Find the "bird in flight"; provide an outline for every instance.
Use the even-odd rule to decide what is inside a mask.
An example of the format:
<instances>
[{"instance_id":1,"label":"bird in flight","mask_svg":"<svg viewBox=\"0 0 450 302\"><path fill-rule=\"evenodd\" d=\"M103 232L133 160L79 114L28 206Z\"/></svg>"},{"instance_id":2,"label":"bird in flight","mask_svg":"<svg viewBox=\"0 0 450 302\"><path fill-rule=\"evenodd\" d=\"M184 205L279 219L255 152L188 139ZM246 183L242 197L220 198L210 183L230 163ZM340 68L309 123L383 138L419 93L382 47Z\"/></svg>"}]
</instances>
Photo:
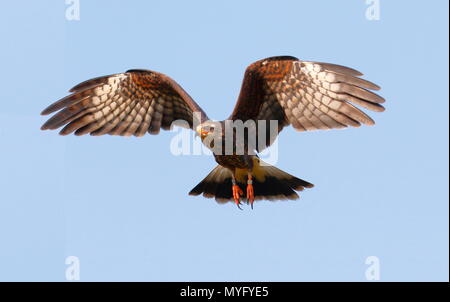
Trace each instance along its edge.
<instances>
[{"instance_id":1,"label":"bird in flight","mask_svg":"<svg viewBox=\"0 0 450 302\"><path fill-rule=\"evenodd\" d=\"M42 125L41 130L62 128L60 135L76 134L133 136L141 137L147 133L158 134L161 128L167 130L175 121L185 121L185 125L195 131L207 147L212 149L217 165L189 194L213 198L220 203L233 202L239 207L243 199L252 206L255 200L273 200L296 199L300 196L295 192L314 187L311 183L296 177L260 160L257 153L271 145L278 134L285 126L292 125L297 131L307 131L321 129L333 129L375 124L373 120L354 105L378 112L384 111L383 98L370 90L380 90L380 87L361 78L362 73L353 69L335 64L304 61L291 56L277 56L260 60L247 67L237 102L229 118L220 122L213 122L183 88L166 75L154 71L135 69L122 73L99 77L82 82L71 89L71 94L52 104L42 111L42 116L57 112ZM253 127L248 127L242 139L238 139L235 127L231 133L233 140L231 152L226 153L219 143L226 139L226 123L231 121L254 122ZM275 124L275 135L270 135L272 129ZM253 134L257 139L250 139Z\"/></svg>"}]
</instances>

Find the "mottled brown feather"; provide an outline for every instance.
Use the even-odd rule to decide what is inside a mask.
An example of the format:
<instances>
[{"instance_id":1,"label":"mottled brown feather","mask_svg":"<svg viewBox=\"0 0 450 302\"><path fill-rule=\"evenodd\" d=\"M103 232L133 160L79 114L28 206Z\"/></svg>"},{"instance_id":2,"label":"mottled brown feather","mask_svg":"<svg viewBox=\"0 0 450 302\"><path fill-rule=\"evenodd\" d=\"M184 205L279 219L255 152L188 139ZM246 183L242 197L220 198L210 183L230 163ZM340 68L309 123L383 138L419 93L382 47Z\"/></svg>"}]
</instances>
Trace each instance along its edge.
<instances>
[{"instance_id":1,"label":"mottled brown feather","mask_svg":"<svg viewBox=\"0 0 450 302\"><path fill-rule=\"evenodd\" d=\"M238 100L229 119L234 120L267 120L277 120L279 132L285 126L291 124L296 130L303 131L326 129L344 128L348 126L358 127L362 124L373 125L374 121L366 114L352 104L374 111L384 111L382 104L385 99L369 90L379 90L380 86L358 77L363 74L358 71L347 67L334 64L302 61L294 57L283 56L263 59L251 64L246 70ZM270 145L269 132L269 123L267 123L266 137L266 146Z\"/></svg>"},{"instance_id":2,"label":"mottled brown feather","mask_svg":"<svg viewBox=\"0 0 450 302\"><path fill-rule=\"evenodd\" d=\"M75 132L75 136L87 134L96 135L108 134L126 136L141 136L148 132L154 134L158 133L161 128L168 130L175 120L185 120L192 128L194 123L194 117L199 116L200 120L195 120L195 124L209 119L199 106L174 80L163 74L147 70L130 70L124 73L94 78L83 82L70 89L71 94L43 109L42 115L46 115L59 111L45 122L41 129L55 129L64 126L59 134L65 135ZM198 111L198 115L193 114Z\"/></svg>"}]
</instances>

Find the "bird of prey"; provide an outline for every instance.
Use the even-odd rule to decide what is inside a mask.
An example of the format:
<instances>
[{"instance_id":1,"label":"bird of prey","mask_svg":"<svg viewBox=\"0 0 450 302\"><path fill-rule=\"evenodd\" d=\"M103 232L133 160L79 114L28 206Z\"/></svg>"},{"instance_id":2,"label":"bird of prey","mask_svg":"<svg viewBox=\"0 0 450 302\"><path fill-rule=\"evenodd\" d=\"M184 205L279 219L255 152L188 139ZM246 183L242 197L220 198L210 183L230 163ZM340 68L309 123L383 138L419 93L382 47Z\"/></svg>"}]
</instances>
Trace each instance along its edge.
<instances>
[{"instance_id":1,"label":"bird of prey","mask_svg":"<svg viewBox=\"0 0 450 302\"><path fill-rule=\"evenodd\" d=\"M147 133L156 134L162 129L169 129L174 121L181 120L199 135L208 148L215 147L204 142L212 135L223 139L225 135L224 126L227 121L268 121L264 124L256 123L252 131L248 130L242 142L245 146L243 154L236 152L237 141L233 144L232 153L223 153L223 148L213 153L218 165L188 194L212 198L221 203L230 201L239 206L243 200L253 207L254 200L264 200L298 199L297 191L314 186L310 183L262 162L256 153L261 152L261 140L266 148L275 140L267 132L259 142L250 141L247 137L265 127L269 130L270 121L276 121L276 136L285 126L292 125L297 131L307 131L319 129L332 129L374 124L373 120L354 105L378 112L384 111L383 98L370 90L380 90L380 87L361 78L362 74L354 69L335 64L304 61L291 56L277 56L260 60L247 67L237 102L229 118L220 122L213 122L181 86L164 74L149 70L133 69L126 72L94 78L78 84L70 90L71 94L43 109L42 116L57 112L43 124L41 130L63 128L59 134L67 135L73 132L77 135L89 134L95 136L107 134L140 137Z\"/></svg>"}]
</instances>

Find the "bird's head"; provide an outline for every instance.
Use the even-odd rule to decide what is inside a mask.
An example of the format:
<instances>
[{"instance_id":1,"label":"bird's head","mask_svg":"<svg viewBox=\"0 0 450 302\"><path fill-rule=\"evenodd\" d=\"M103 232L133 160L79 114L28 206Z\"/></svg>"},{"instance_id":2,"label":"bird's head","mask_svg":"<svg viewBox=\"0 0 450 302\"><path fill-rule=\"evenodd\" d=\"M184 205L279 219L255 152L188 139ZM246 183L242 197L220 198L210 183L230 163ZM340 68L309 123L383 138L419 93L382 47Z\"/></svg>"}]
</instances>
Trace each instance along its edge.
<instances>
[{"instance_id":1,"label":"bird's head","mask_svg":"<svg viewBox=\"0 0 450 302\"><path fill-rule=\"evenodd\" d=\"M207 136L216 132L214 131L220 131L220 122L211 121L207 121L205 122L200 124L196 127L196 131L200 136L203 139Z\"/></svg>"}]
</instances>

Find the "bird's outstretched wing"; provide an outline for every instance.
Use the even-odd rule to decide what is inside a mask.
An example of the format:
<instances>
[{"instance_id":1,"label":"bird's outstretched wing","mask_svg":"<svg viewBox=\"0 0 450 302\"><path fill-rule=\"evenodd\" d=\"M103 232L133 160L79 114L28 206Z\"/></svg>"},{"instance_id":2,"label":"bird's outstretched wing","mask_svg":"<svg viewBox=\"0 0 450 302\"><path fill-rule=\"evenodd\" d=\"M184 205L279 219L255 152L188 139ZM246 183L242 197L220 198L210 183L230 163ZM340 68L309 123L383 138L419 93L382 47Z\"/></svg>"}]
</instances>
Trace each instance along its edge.
<instances>
[{"instance_id":1,"label":"bird's outstretched wing","mask_svg":"<svg viewBox=\"0 0 450 302\"><path fill-rule=\"evenodd\" d=\"M282 56L260 60L250 65L246 70L238 101L229 120L256 120L278 120L278 133L285 126L291 124L296 130L303 131L325 129L343 128L349 126L359 127L361 124L374 125L374 120L353 105L358 105L367 109L375 111L384 111L383 103L384 99L369 90L380 90L379 86L360 78L362 73L350 68L333 64L302 61L294 57ZM269 137L269 129L267 129L266 147L270 145L274 139ZM270 126L269 121L265 125Z\"/></svg>"},{"instance_id":2,"label":"bird's outstretched wing","mask_svg":"<svg viewBox=\"0 0 450 302\"><path fill-rule=\"evenodd\" d=\"M78 84L70 90L71 94L47 107L42 113L43 116L60 110L44 124L41 129L56 129L65 125L60 134L65 135L75 132L75 136L89 133L93 135L101 135L106 134L128 136L142 136L147 132L154 134L159 133L160 129L169 129L172 123L177 120L185 120L192 129L194 123L198 123L208 119L206 115L196 102L173 80L167 76L156 72L145 70L129 70L128 72L95 78ZM201 119L194 122L194 118Z\"/></svg>"}]
</instances>

